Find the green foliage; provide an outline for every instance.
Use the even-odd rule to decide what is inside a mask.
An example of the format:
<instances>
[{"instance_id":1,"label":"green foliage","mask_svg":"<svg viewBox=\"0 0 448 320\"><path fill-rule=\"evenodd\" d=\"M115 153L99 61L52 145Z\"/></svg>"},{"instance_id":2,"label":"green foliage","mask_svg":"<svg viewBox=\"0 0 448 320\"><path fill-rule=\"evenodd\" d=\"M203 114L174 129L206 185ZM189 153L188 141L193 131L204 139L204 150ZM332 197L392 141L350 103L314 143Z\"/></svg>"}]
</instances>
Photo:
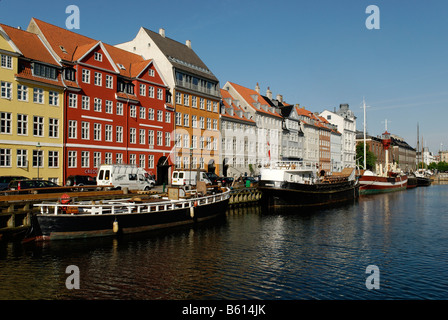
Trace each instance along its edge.
<instances>
[{"instance_id":1,"label":"green foliage","mask_svg":"<svg viewBox=\"0 0 448 320\"><path fill-rule=\"evenodd\" d=\"M375 166L377 159L377 158L374 153L369 150L369 145L367 145L366 148L366 163L367 169L373 169ZM357 144L356 149L356 159L360 159L360 167L364 166L363 165L364 153L364 144L365 143L361 142Z\"/></svg>"},{"instance_id":2,"label":"green foliage","mask_svg":"<svg viewBox=\"0 0 448 320\"><path fill-rule=\"evenodd\" d=\"M439 172L444 171L448 171L448 163L443 161L441 162L436 163L434 162L430 163L430 166L429 164L428 169L433 170L438 170Z\"/></svg>"}]
</instances>

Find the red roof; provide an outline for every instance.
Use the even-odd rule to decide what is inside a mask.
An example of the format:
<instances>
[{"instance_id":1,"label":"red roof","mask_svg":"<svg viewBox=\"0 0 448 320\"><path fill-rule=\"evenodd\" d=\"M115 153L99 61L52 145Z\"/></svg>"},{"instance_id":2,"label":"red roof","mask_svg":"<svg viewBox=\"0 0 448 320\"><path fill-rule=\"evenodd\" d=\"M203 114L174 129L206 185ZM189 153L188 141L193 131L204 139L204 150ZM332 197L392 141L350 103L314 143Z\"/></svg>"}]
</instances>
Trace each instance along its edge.
<instances>
[{"instance_id":1,"label":"red roof","mask_svg":"<svg viewBox=\"0 0 448 320\"><path fill-rule=\"evenodd\" d=\"M254 90L250 89L234 83L230 82L229 82L232 86L253 109L258 112L276 117L282 118L282 116L276 112L271 112L270 110L270 106L266 104L266 102L260 94ZM254 105L257 104L258 102L260 106L265 106L266 110L263 109L263 107L258 108Z\"/></svg>"},{"instance_id":2,"label":"red roof","mask_svg":"<svg viewBox=\"0 0 448 320\"><path fill-rule=\"evenodd\" d=\"M228 99L232 99L233 101L233 98L227 90L221 89L221 94L223 103L226 109L233 109L233 115L232 115L228 113L221 114L222 117L249 122L254 125L255 121L244 116L244 110L240 107L236 105L235 105L232 100L229 105L228 100ZM237 111L243 111L243 113L241 117L239 116Z\"/></svg>"}]
</instances>

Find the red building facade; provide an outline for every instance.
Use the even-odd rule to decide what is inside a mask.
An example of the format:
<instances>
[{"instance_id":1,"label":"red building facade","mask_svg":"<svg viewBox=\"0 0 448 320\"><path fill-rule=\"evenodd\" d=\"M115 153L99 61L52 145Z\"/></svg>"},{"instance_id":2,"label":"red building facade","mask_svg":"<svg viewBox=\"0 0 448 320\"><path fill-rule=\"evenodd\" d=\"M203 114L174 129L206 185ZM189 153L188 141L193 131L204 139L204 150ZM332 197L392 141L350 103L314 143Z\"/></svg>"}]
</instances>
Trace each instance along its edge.
<instances>
[{"instance_id":1,"label":"red building facade","mask_svg":"<svg viewBox=\"0 0 448 320\"><path fill-rule=\"evenodd\" d=\"M49 24L33 18L27 30L41 35L63 66L64 80L66 88L64 96L64 180L71 175L86 175L95 176L100 165L104 163L116 163L135 164L143 168L150 174L154 175L159 183L167 182L171 163L169 157L173 145L171 136L174 128L174 110L167 101L167 87L153 60L145 60L141 56L114 47L101 42Z\"/></svg>"}]
</instances>

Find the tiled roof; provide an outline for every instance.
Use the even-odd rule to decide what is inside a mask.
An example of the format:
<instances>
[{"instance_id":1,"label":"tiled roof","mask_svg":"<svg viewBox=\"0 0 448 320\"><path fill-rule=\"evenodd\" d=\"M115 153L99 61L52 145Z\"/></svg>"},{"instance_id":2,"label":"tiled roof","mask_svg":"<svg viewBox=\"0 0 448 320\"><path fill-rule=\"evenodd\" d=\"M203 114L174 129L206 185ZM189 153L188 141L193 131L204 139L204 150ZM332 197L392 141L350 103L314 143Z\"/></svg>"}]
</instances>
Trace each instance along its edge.
<instances>
[{"instance_id":1,"label":"tiled roof","mask_svg":"<svg viewBox=\"0 0 448 320\"><path fill-rule=\"evenodd\" d=\"M245 87L231 82L228 83L232 85L232 86L243 98L250 106L253 109L258 112L276 117L282 118L282 116L276 112L273 112L269 111L270 107L259 93L256 91ZM261 106L260 108L256 107L256 104L259 104ZM267 107L265 111L263 108L263 105Z\"/></svg>"},{"instance_id":2,"label":"tiled roof","mask_svg":"<svg viewBox=\"0 0 448 320\"><path fill-rule=\"evenodd\" d=\"M58 62L54 58L37 35L24 30L14 28L0 23L1 28L6 32L13 42L19 49L25 57L34 60L57 66L59 66Z\"/></svg>"},{"instance_id":3,"label":"tiled roof","mask_svg":"<svg viewBox=\"0 0 448 320\"><path fill-rule=\"evenodd\" d=\"M227 90L221 89L222 102L223 102L225 108L228 109L233 109L233 115L230 114L226 112L227 113L221 113L221 116L226 118L243 121L253 124L255 124L255 121L246 117L245 118L244 112L241 108L233 103L233 100L229 105L228 100L229 99L233 99L229 92ZM239 111L243 112L241 118L238 114Z\"/></svg>"},{"instance_id":4,"label":"tiled roof","mask_svg":"<svg viewBox=\"0 0 448 320\"><path fill-rule=\"evenodd\" d=\"M184 44L169 38L161 36L160 34L145 28L142 28L155 43L162 52L174 66L180 69L189 71L191 73L196 74L202 77L210 79L218 82L219 81L208 68L195 52L195 51Z\"/></svg>"}]
</instances>

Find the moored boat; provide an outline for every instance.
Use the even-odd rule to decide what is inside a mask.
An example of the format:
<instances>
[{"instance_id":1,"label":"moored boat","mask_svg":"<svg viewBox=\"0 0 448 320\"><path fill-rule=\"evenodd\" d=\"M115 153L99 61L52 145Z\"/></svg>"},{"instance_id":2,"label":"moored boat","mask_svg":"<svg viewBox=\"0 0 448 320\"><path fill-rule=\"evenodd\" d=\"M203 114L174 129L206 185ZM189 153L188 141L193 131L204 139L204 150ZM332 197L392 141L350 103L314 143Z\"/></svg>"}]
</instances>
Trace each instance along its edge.
<instances>
[{"instance_id":1,"label":"moored boat","mask_svg":"<svg viewBox=\"0 0 448 320\"><path fill-rule=\"evenodd\" d=\"M355 170L351 169L346 175L337 175L318 176L317 171L317 167L315 163L299 161L279 161L260 169L261 177L258 187L262 192L262 203L272 206L317 206L352 200L358 197L358 185L355 176Z\"/></svg>"},{"instance_id":2,"label":"moored boat","mask_svg":"<svg viewBox=\"0 0 448 320\"><path fill-rule=\"evenodd\" d=\"M369 170L367 170L359 177L360 189L359 188L360 195L372 194L398 191L406 189L408 180L407 175L398 170L395 164L389 164L388 159L388 150L391 143L390 135L387 131L383 134L382 139L383 147L385 151L385 157L386 163L384 169L382 166L377 164L375 173Z\"/></svg>"},{"instance_id":3,"label":"moored boat","mask_svg":"<svg viewBox=\"0 0 448 320\"><path fill-rule=\"evenodd\" d=\"M37 240L35 241L111 236L119 234L127 234L184 225L192 224L225 215L230 195L230 189L224 188L214 188L212 194L199 195L193 192L182 193L182 188L173 188L181 191L181 196L175 194L174 196L148 199L134 198L118 200L101 201L96 203L88 202L71 203L66 199L57 202L36 204L40 209L40 213L34 214L32 226L33 232L26 240Z\"/></svg>"},{"instance_id":4,"label":"moored boat","mask_svg":"<svg viewBox=\"0 0 448 320\"><path fill-rule=\"evenodd\" d=\"M408 176L407 189L411 189L417 187L418 185L417 177L413 174L409 174L408 173L407 178Z\"/></svg>"}]
</instances>

